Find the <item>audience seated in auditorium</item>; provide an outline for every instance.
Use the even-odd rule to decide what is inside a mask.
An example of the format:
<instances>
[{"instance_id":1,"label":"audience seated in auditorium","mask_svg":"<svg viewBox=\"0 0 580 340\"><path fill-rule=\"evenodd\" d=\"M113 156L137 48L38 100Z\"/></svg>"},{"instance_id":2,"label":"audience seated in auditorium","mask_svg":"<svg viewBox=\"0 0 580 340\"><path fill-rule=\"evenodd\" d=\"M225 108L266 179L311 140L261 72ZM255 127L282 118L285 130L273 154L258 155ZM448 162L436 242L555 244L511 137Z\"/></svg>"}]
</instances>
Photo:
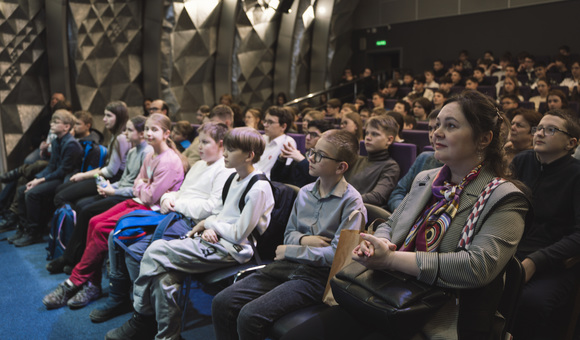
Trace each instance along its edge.
<instances>
[{"instance_id":1,"label":"audience seated in auditorium","mask_svg":"<svg viewBox=\"0 0 580 340\"><path fill-rule=\"evenodd\" d=\"M507 75L507 66L511 64L511 54L504 54L499 60L499 64L492 64L490 67L490 71L491 75L496 77L499 81L505 76ZM515 69L514 67L514 71L515 73Z\"/></svg>"},{"instance_id":2,"label":"audience seated in auditorium","mask_svg":"<svg viewBox=\"0 0 580 340\"><path fill-rule=\"evenodd\" d=\"M172 127L171 132L171 138L175 143L177 148L180 152L184 152L191 144L191 140L190 139L193 132L193 128L190 122L185 120L176 122Z\"/></svg>"},{"instance_id":3,"label":"audience seated in auditorium","mask_svg":"<svg viewBox=\"0 0 580 340\"><path fill-rule=\"evenodd\" d=\"M149 115L156 113L162 114L169 117L170 115L170 110L168 105L164 100L160 99L153 100L149 108Z\"/></svg>"},{"instance_id":4,"label":"audience seated in auditorium","mask_svg":"<svg viewBox=\"0 0 580 340\"><path fill-rule=\"evenodd\" d=\"M395 105L393 109L393 111L401 113L404 117L410 114L412 109L410 103L404 100L398 100Z\"/></svg>"},{"instance_id":5,"label":"audience seated in auditorium","mask_svg":"<svg viewBox=\"0 0 580 340\"><path fill-rule=\"evenodd\" d=\"M64 272L70 275L74 266L80 261L84 252L86 245L89 222L91 218L106 211L119 203L133 197L133 190L134 182L138 175L145 158L147 154L153 151L152 147L145 141L144 131L146 118L143 116L136 116L127 121L125 132L126 139L130 142L132 147L127 154L124 171L120 179L112 184L107 180L106 185L97 187L95 182L91 181L96 188L96 194L77 200L74 205L74 209L77 217L75 226L63 253L61 256L54 259L46 265L46 269L53 274Z\"/></svg>"},{"instance_id":6,"label":"audience seated in auditorium","mask_svg":"<svg viewBox=\"0 0 580 340\"><path fill-rule=\"evenodd\" d=\"M564 267L564 260L580 255L580 227L580 218L578 206L580 199L580 161L570 157L580 138L580 129L576 117L562 110L550 110L544 116L537 127L533 128L534 138L534 150L525 151L516 156L511 164L514 175L532 190L531 197L534 210L533 219L527 227L527 231L518 246L517 256L522 262L525 273L525 283L519 302L513 334L515 339L561 339L570 315L570 305L577 290L578 276L578 265L568 269Z\"/></svg>"},{"instance_id":7,"label":"audience seated in auditorium","mask_svg":"<svg viewBox=\"0 0 580 340\"><path fill-rule=\"evenodd\" d=\"M314 149L308 155L311 169L309 174L320 177L316 182L306 185L299 192L286 228L284 244L277 247L275 261L256 272L228 287L215 296L212 305L212 316L216 339L232 339L236 338L259 339L265 338L273 321L288 313L300 308L322 303L322 297L334 256L341 230L359 230L361 225L366 222L366 210L360 195L343 177L344 172L355 162L359 143L351 134L338 130L331 130L324 133Z\"/></svg>"},{"instance_id":8,"label":"audience seated in auditorium","mask_svg":"<svg viewBox=\"0 0 580 340\"><path fill-rule=\"evenodd\" d=\"M252 239L248 236L256 229L263 233L269 225L271 213L275 203L270 183L266 181L258 180L247 193L245 207L240 212L239 201L251 178L263 173L253 166L259 158L265 147L264 140L255 129L245 127L234 129L227 134L224 140L224 156L226 168L235 168L237 173L231 183L225 203L219 202L216 209L220 213L209 216L195 225L186 235L185 239L157 240L146 250L140 265L139 276L135 281L133 295L135 312L130 320L120 327L106 333L105 339L149 339L153 337L161 339L179 339L181 329L181 310L175 297L179 293L186 274L197 274L249 261L253 255Z\"/></svg>"},{"instance_id":9,"label":"audience seated in auditorium","mask_svg":"<svg viewBox=\"0 0 580 340\"><path fill-rule=\"evenodd\" d=\"M226 168L223 155L224 149L223 140L229 129L223 123L209 123L202 125L198 130L200 137L202 150L201 155L202 159L194 164L188 172L179 191L166 193L161 197L160 214L167 214L175 212L183 215L183 219L169 225L162 235L163 240L177 239L191 231L191 226L197 224L212 215L217 207L222 205L222 193L225 182L235 169L231 168ZM91 311L90 317L93 322L102 322L132 310L132 306L130 294L133 283L139 275L140 259L152 241L153 234L151 229L151 233L134 243L126 246L130 253L125 251L125 248L116 243L112 233L109 237L108 243L110 263L109 278L110 282L109 297L104 305ZM255 197L249 196L251 202L254 203Z\"/></svg>"},{"instance_id":10,"label":"audience seated in auditorium","mask_svg":"<svg viewBox=\"0 0 580 340\"><path fill-rule=\"evenodd\" d=\"M210 121L209 120L210 108L208 105L201 105L198 110L197 109L196 116L197 124L203 124Z\"/></svg>"},{"instance_id":11,"label":"audience seated in auditorium","mask_svg":"<svg viewBox=\"0 0 580 340\"><path fill-rule=\"evenodd\" d=\"M294 185L300 187L315 181L316 177L309 175L309 163L306 154L302 154L298 149L294 148L290 145L284 145L281 153L271 171L271 180ZM305 145L306 151L315 148L317 142L322 134L328 130L333 129L333 125L328 121L323 119L321 120L315 120L310 122L305 133ZM286 160L290 158L293 160L288 166Z\"/></svg>"},{"instance_id":12,"label":"audience seated in auditorium","mask_svg":"<svg viewBox=\"0 0 580 340\"><path fill-rule=\"evenodd\" d=\"M403 81L401 85L402 88L413 88L414 84L414 76L410 71L406 71L403 76Z\"/></svg>"},{"instance_id":13,"label":"audience seated in auditorium","mask_svg":"<svg viewBox=\"0 0 580 340\"><path fill-rule=\"evenodd\" d=\"M302 124L303 122L303 131L305 131L308 129L308 125L310 121L317 120L321 120L325 118L325 116L323 112L316 110L309 110L308 112L303 115Z\"/></svg>"},{"instance_id":14,"label":"audience seated in auditorium","mask_svg":"<svg viewBox=\"0 0 580 340\"><path fill-rule=\"evenodd\" d=\"M519 82L515 76L506 76L503 82L503 85L499 93L499 98L510 95L516 96L519 100L519 102L524 101L524 97L520 94L519 90L519 86L518 84Z\"/></svg>"},{"instance_id":15,"label":"audience seated in auditorium","mask_svg":"<svg viewBox=\"0 0 580 340\"><path fill-rule=\"evenodd\" d=\"M370 118L371 114L371 112L368 108L364 107L359 111L359 114L363 123Z\"/></svg>"},{"instance_id":16,"label":"audience seated in auditorium","mask_svg":"<svg viewBox=\"0 0 580 340\"><path fill-rule=\"evenodd\" d=\"M401 178L392 192L389 198L387 206L387 210L393 212L397 208L409 191L416 175L422 171L439 167L444 165L434 157L434 151L425 151L419 155L404 177ZM440 111L439 108L431 112L428 117L428 125L429 141L432 147L434 147L433 138L433 134L436 128L436 118Z\"/></svg>"},{"instance_id":17,"label":"audience seated in auditorium","mask_svg":"<svg viewBox=\"0 0 580 340\"><path fill-rule=\"evenodd\" d=\"M465 86L465 81L461 72L457 70L453 70L450 75L451 80L452 82L452 86L463 87Z\"/></svg>"},{"instance_id":18,"label":"audience seated in auditorium","mask_svg":"<svg viewBox=\"0 0 580 340\"><path fill-rule=\"evenodd\" d=\"M512 77L516 79L514 83L518 86L522 86L521 81L520 83L518 79L517 81L517 75L516 68L513 64L509 63L505 68L505 75L504 79L510 77ZM504 85L504 80L500 80L495 84L496 88L496 93L498 98L499 97L501 96L501 90L503 89Z\"/></svg>"},{"instance_id":19,"label":"audience seated in auditorium","mask_svg":"<svg viewBox=\"0 0 580 340\"><path fill-rule=\"evenodd\" d=\"M569 89L569 93L572 94L575 88L577 93L580 79L580 61L576 60L571 63L571 76L567 78L564 79L560 84L560 86L567 86Z\"/></svg>"},{"instance_id":20,"label":"audience seated in auditorium","mask_svg":"<svg viewBox=\"0 0 580 340\"><path fill-rule=\"evenodd\" d=\"M466 78L465 87L465 89L477 91L479 84L477 80L474 76L471 76Z\"/></svg>"},{"instance_id":21,"label":"audience seated in auditorium","mask_svg":"<svg viewBox=\"0 0 580 340\"><path fill-rule=\"evenodd\" d=\"M230 107L226 105L221 104L214 107L210 112L208 117L210 122L218 123L222 123L226 125L229 129L233 128L234 117L234 113ZM188 148L182 153L187 159L190 166L194 164L200 159L199 148L199 137L196 137Z\"/></svg>"},{"instance_id":22,"label":"audience seated in auditorium","mask_svg":"<svg viewBox=\"0 0 580 340\"><path fill-rule=\"evenodd\" d=\"M284 145L288 144L295 148L297 147L295 140L286 134L287 130L293 122L292 115L282 107L276 106L272 106L267 109L264 122L264 137L266 144L266 146L262 156L255 164L256 169L260 170L270 179L270 172L279 156ZM291 163L292 159L287 159L287 164ZM341 108L339 104L337 111Z\"/></svg>"},{"instance_id":23,"label":"audience seated in auditorium","mask_svg":"<svg viewBox=\"0 0 580 340\"><path fill-rule=\"evenodd\" d=\"M399 127L398 132L395 136L395 138L394 142L400 143L404 143L404 139L402 137L402 132L404 128L404 124L405 124L403 115L398 112L392 111L388 111L386 114L389 116L393 117L397 123Z\"/></svg>"},{"instance_id":24,"label":"audience seated in auditorium","mask_svg":"<svg viewBox=\"0 0 580 340\"><path fill-rule=\"evenodd\" d=\"M346 179L362 196L364 202L378 206L382 206L386 205L387 201L399 178L400 173L400 169L396 161L392 159L389 153L389 148L392 144L399 130L399 126L393 117L386 115L379 116L370 118L365 125L365 136L364 143L368 156L358 156L357 160L344 175Z\"/></svg>"},{"instance_id":25,"label":"audience seated in auditorium","mask_svg":"<svg viewBox=\"0 0 580 340\"><path fill-rule=\"evenodd\" d=\"M548 110L568 109L568 100L565 94L561 90L553 89L548 92L547 102L548 106Z\"/></svg>"},{"instance_id":26,"label":"audience seated in auditorium","mask_svg":"<svg viewBox=\"0 0 580 340\"><path fill-rule=\"evenodd\" d=\"M363 139L363 123L361 118L359 114L355 112L351 112L344 115L341 120L340 125L341 129L353 134L359 141ZM379 109L385 110L381 108L376 108L372 110Z\"/></svg>"},{"instance_id":27,"label":"audience seated in auditorium","mask_svg":"<svg viewBox=\"0 0 580 340\"><path fill-rule=\"evenodd\" d=\"M408 94L407 98L410 100L414 100L414 99L423 97L430 101L432 100L433 96L433 91L425 87L426 80L425 76L422 74L419 75L415 76L414 82L413 91Z\"/></svg>"},{"instance_id":28,"label":"audience seated in auditorium","mask_svg":"<svg viewBox=\"0 0 580 340\"><path fill-rule=\"evenodd\" d=\"M504 147L505 151L506 164L510 164L514 157L521 152L533 148L533 139L532 128L537 126L543 116L538 112L533 110L518 108L513 111L513 117L511 121L508 141Z\"/></svg>"},{"instance_id":29,"label":"audience seated in auditorium","mask_svg":"<svg viewBox=\"0 0 580 340\"><path fill-rule=\"evenodd\" d=\"M570 77L571 74L568 68L566 59L563 55L559 55L555 57L553 62L549 64L546 68L548 73L558 73L560 77L560 79L564 79L568 77Z\"/></svg>"},{"instance_id":30,"label":"audience seated in auditorium","mask_svg":"<svg viewBox=\"0 0 580 340\"><path fill-rule=\"evenodd\" d=\"M425 78L425 87L431 89L435 89L439 88L439 84L435 81L435 74L433 70L425 70L423 74L424 74Z\"/></svg>"},{"instance_id":31,"label":"audience seated in auditorium","mask_svg":"<svg viewBox=\"0 0 580 340\"><path fill-rule=\"evenodd\" d=\"M534 103L536 112L537 111L539 111L540 103L548 102L547 101L548 94L550 90L550 85L548 80L544 77L537 79L535 83L537 91L538 91L538 95L533 97L529 98L529 102L530 102Z\"/></svg>"},{"instance_id":32,"label":"audience seated in auditorium","mask_svg":"<svg viewBox=\"0 0 580 340\"><path fill-rule=\"evenodd\" d=\"M416 129L417 123L417 121L414 116L410 115L406 115L408 116L404 116L404 125L403 129L406 130L412 130Z\"/></svg>"},{"instance_id":33,"label":"audience seated in auditorium","mask_svg":"<svg viewBox=\"0 0 580 340\"><path fill-rule=\"evenodd\" d=\"M438 79L440 84L438 89L448 94L449 96L452 85L453 87L453 82L449 76L446 75Z\"/></svg>"},{"instance_id":34,"label":"audience seated in auditorium","mask_svg":"<svg viewBox=\"0 0 580 340\"><path fill-rule=\"evenodd\" d=\"M519 107L520 100L519 97L513 94L509 94L502 97L500 97L498 101L500 104L503 112L507 114L508 111L516 109Z\"/></svg>"},{"instance_id":35,"label":"audience seated in auditorium","mask_svg":"<svg viewBox=\"0 0 580 340\"><path fill-rule=\"evenodd\" d=\"M529 53L525 53L523 56L523 63L520 63L518 67L518 74L524 75L527 77L527 81L523 84L529 86L535 82L536 78L535 70L534 65L535 67L535 57Z\"/></svg>"},{"instance_id":36,"label":"audience seated in auditorium","mask_svg":"<svg viewBox=\"0 0 580 340\"><path fill-rule=\"evenodd\" d=\"M325 112L326 117L335 118L340 118L340 112L341 106L342 104L340 100L336 98L329 99L326 105Z\"/></svg>"},{"instance_id":37,"label":"audience seated in auditorium","mask_svg":"<svg viewBox=\"0 0 580 340\"><path fill-rule=\"evenodd\" d=\"M179 190L184 177L184 172L188 170L189 166L184 156L178 151L170 138L171 121L167 116L160 114L153 114L148 117L145 127L145 134L149 144L153 147L153 152L147 154L133 188L134 198L119 203L108 210L90 219L89 224L86 248L80 262L74 268L70 277L59 285L56 289L43 298L43 304L49 309L59 308L67 305L73 308L80 308L85 306L91 301L100 297L101 293L102 269L108 250L108 239L119 218L135 210L158 210L162 195L167 192Z\"/></svg>"},{"instance_id":38,"label":"audience seated in auditorium","mask_svg":"<svg viewBox=\"0 0 580 340\"><path fill-rule=\"evenodd\" d=\"M416 119L418 121L427 121L427 117L428 115L432 110L432 105L431 101L426 98L422 97L418 98L416 98L413 102L412 106L413 108L413 115Z\"/></svg>"},{"instance_id":39,"label":"audience seated in auditorium","mask_svg":"<svg viewBox=\"0 0 580 340\"><path fill-rule=\"evenodd\" d=\"M8 238L8 241L18 247L26 246L43 241L44 230L51 212L51 204L45 204L52 201L57 187L63 183L65 177L74 173L80 169L83 154L80 144L70 133L74 126L76 119L68 110L57 110L52 116L50 127L50 132L55 134L56 138L51 143L52 149L48 165L41 171L35 175L34 179L18 188L18 228L15 234Z\"/></svg>"},{"instance_id":40,"label":"audience seated in auditorium","mask_svg":"<svg viewBox=\"0 0 580 340\"><path fill-rule=\"evenodd\" d=\"M257 130L263 130L262 118L262 114L260 109L256 108L251 108L247 109L245 114L244 121L247 127L251 127Z\"/></svg>"},{"instance_id":41,"label":"audience seated in auditorium","mask_svg":"<svg viewBox=\"0 0 580 340\"><path fill-rule=\"evenodd\" d=\"M435 77L440 78L444 76L445 76L446 72L444 64L442 60L441 59L437 59L433 61L433 71L435 75Z\"/></svg>"},{"instance_id":42,"label":"audience seated in auditorium","mask_svg":"<svg viewBox=\"0 0 580 340\"><path fill-rule=\"evenodd\" d=\"M385 107L384 102L385 99L383 94L381 93L383 92L374 92L372 96L372 100L373 108L383 108Z\"/></svg>"},{"instance_id":43,"label":"audience seated in auditorium","mask_svg":"<svg viewBox=\"0 0 580 340\"><path fill-rule=\"evenodd\" d=\"M441 109L444 103L447 99L449 94L446 92L439 89L434 91L433 102L433 110Z\"/></svg>"},{"instance_id":44,"label":"audience seated in auditorium","mask_svg":"<svg viewBox=\"0 0 580 340\"><path fill-rule=\"evenodd\" d=\"M354 105L355 105L356 108L356 110L358 113L361 109L366 107L367 103L367 101L366 96L360 94L356 97Z\"/></svg>"}]
</instances>

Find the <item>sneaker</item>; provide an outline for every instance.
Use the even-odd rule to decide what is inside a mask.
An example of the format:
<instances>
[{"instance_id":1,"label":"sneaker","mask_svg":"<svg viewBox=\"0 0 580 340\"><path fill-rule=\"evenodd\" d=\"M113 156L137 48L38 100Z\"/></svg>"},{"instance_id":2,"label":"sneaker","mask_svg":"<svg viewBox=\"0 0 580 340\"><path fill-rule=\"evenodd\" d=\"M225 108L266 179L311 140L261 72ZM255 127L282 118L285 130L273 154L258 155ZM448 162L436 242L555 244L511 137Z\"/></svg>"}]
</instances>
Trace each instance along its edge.
<instances>
[{"instance_id":1,"label":"sneaker","mask_svg":"<svg viewBox=\"0 0 580 340\"><path fill-rule=\"evenodd\" d=\"M111 319L115 317L129 312L133 310L132 305L130 300L116 301L109 297L106 303L100 308L92 310L89 316L92 322L97 323L104 322Z\"/></svg>"},{"instance_id":2,"label":"sneaker","mask_svg":"<svg viewBox=\"0 0 580 340\"><path fill-rule=\"evenodd\" d=\"M112 330L107 333L104 340L125 340L136 339L134 340L154 339L157 332L157 325L154 316L145 316L135 312L130 320L129 320L120 327Z\"/></svg>"},{"instance_id":3,"label":"sneaker","mask_svg":"<svg viewBox=\"0 0 580 340\"><path fill-rule=\"evenodd\" d=\"M82 308L87 305L92 301L98 299L101 295L101 287L94 285L90 282L83 285L81 289L74 296L68 300L67 305L72 309Z\"/></svg>"},{"instance_id":4,"label":"sneaker","mask_svg":"<svg viewBox=\"0 0 580 340\"><path fill-rule=\"evenodd\" d=\"M77 293L80 288L74 285L70 286L65 281L58 285L56 289L52 292L44 297L42 303L49 309L53 309L63 307L67 305L67 301L71 298Z\"/></svg>"},{"instance_id":5,"label":"sneaker","mask_svg":"<svg viewBox=\"0 0 580 340\"><path fill-rule=\"evenodd\" d=\"M18 223L18 217L15 213L10 212L6 214L6 216L0 222L0 233L16 229L16 227Z\"/></svg>"},{"instance_id":6,"label":"sneaker","mask_svg":"<svg viewBox=\"0 0 580 340\"><path fill-rule=\"evenodd\" d=\"M25 233L23 229L22 228L18 228L16 232L11 236L7 238L8 243L12 244L14 241L20 239Z\"/></svg>"},{"instance_id":7,"label":"sneaker","mask_svg":"<svg viewBox=\"0 0 580 340\"><path fill-rule=\"evenodd\" d=\"M52 274L62 273L65 265L64 257L62 256L55 259L54 259L47 264L45 268Z\"/></svg>"},{"instance_id":8,"label":"sneaker","mask_svg":"<svg viewBox=\"0 0 580 340\"><path fill-rule=\"evenodd\" d=\"M17 247L22 247L32 245L32 244L44 242L42 234L37 232L30 231L23 233L23 236L18 239L13 241L12 243Z\"/></svg>"}]
</instances>

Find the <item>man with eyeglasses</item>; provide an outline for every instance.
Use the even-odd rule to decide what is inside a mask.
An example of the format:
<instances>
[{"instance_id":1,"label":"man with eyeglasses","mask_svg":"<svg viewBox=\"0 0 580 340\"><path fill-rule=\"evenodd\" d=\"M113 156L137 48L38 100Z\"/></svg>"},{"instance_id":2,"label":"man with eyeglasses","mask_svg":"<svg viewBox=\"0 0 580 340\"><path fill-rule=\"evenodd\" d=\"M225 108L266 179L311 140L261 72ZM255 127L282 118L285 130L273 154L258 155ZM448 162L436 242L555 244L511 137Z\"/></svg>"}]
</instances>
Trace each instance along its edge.
<instances>
[{"instance_id":1,"label":"man with eyeglasses","mask_svg":"<svg viewBox=\"0 0 580 340\"><path fill-rule=\"evenodd\" d=\"M290 112L279 106L271 106L266 112L265 118L263 122L265 135L266 146L265 150L260 159L255 165L255 168L260 170L270 179L270 173L277 159L280 155L283 147L287 145L295 149L297 145L294 139L286 134L287 129L289 128L293 121L293 117ZM288 165L292 162L292 158L288 158L285 163Z\"/></svg>"},{"instance_id":2,"label":"man with eyeglasses","mask_svg":"<svg viewBox=\"0 0 580 340\"><path fill-rule=\"evenodd\" d=\"M155 99L151 104L148 110L150 115L156 113L162 114L166 116L169 116L170 112L168 104L164 101L160 99Z\"/></svg>"},{"instance_id":3,"label":"man with eyeglasses","mask_svg":"<svg viewBox=\"0 0 580 340\"><path fill-rule=\"evenodd\" d=\"M533 217L526 225L526 231L518 247L516 255L522 262L525 272L525 283L519 304L513 336L517 339L557 339L563 336L560 332L566 329L565 324L569 318L570 298L576 291L579 273L578 267L567 268L563 265L567 259L580 255L580 162L571 156L580 138L580 126L576 117L564 110L553 110L547 112L537 127L532 127L533 139L533 150L523 151L515 157L511 165L514 175L531 189L531 199L534 210Z\"/></svg>"},{"instance_id":4,"label":"man with eyeglasses","mask_svg":"<svg viewBox=\"0 0 580 340\"><path fill-rule=\"evenodd\" d=\"M291 184L300 187L315 181L317 177L309 175L309 163L307 157L301 153L298 149L294 148L289 145L284 145L282 151L271 171L271 180ZM332 123L326 120L314 120L309 123L305 139L305 147L307 151L315 147L323 132L333 129ZM292 164L286 165L287 159L292 159Z\"/></svg>"}]
</instances>

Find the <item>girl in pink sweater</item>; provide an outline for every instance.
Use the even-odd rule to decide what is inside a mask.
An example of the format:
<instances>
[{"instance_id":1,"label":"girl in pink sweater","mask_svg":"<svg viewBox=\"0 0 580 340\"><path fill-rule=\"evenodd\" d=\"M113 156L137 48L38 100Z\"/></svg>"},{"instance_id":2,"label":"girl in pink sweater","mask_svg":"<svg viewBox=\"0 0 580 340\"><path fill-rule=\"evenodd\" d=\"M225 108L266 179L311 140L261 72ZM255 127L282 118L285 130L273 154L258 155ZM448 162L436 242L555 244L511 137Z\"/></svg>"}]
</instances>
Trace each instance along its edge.
<instances>
[{"instance_id":1,"label":"girl in pink sweater","mask_svg":"<svg viewBox=\"0 0 580 340\"><path fill-rule=\"evenodd\" d=\"M145 127L145 136L148 142L153 148L154 152L147 155L133 187L134 198L127 200L116 205L107 211L94 217L90 220L87 238L87 244L81 261L75 266L70 277L62 283L52 292L43 298L43 302L49 310L67 305L72 308L80 308L101 296L101 269L108 250L108 238L110 233L114 228L119 218L135 210L158 210L161 196L167 192L178 190L188 169L188 162L177 150L174 143L170 138L171 123L168 117L160 114L153 114L147 120Z\"/></svg>"}]
</instances>

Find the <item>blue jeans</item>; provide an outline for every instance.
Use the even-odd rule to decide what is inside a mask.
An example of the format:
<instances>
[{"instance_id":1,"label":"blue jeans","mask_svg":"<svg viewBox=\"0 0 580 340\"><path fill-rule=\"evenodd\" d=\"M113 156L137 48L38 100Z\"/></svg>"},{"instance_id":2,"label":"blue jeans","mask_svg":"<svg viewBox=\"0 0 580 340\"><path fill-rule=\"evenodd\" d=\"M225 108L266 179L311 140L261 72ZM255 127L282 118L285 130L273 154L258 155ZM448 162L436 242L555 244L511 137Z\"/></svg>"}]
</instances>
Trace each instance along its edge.
<instances>
[{"instance_id":1,"label":"blue jeans","mask_svg":"<svg viewBox=\"0 0 580 340\"><path fill-rule=\"evenodd\" d=\"M212 316L216 339L264 339L268 334L271 326L276 320L285 315L301 308L316 304L321 303L329 272L329 268L322 268L286 261L276 261L263 269L232 285L216 295L212 303Z\"/></svg>"}]
</instances>

